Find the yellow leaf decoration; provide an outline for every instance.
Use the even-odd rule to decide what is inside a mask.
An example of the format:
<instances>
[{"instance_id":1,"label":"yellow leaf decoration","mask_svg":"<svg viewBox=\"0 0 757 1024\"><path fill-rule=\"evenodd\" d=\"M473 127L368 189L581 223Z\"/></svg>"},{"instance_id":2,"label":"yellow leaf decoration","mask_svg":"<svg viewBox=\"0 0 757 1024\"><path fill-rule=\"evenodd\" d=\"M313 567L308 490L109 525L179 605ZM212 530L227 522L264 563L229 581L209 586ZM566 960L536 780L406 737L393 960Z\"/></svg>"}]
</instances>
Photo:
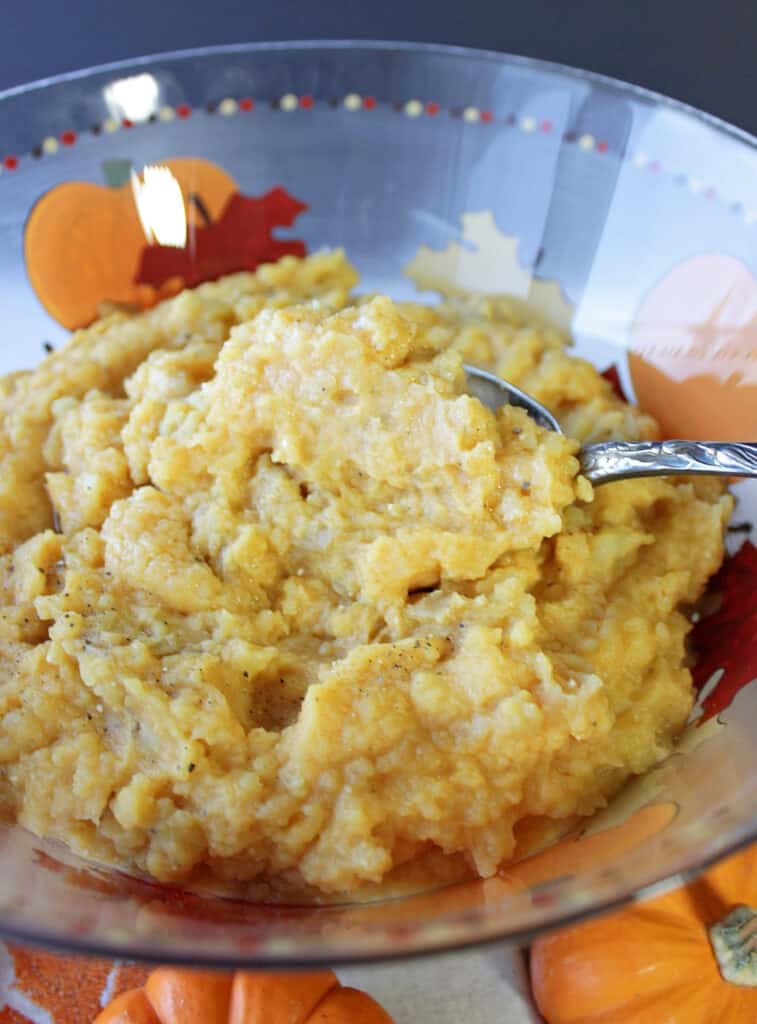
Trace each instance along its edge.
<instances>
[{"instance_id":1,"label":"yellow leaf decoration","mask_svg":"<svg viewBox=\"0 0 757 1024\"><path fill-rule=\"evenodd\" d=\"M484 294L507 294L521 300L549 324L563 331L569 330L574 311L557 282L537 279L519 263L517 253L520 239L501 233L491 211L464 214L461 219L462 242L451 242L444 250L434 250L421 245L412 261L404 267L404 272L422 290L432 290L448 296L469 292Z\"/></svg>"}]
</instances>

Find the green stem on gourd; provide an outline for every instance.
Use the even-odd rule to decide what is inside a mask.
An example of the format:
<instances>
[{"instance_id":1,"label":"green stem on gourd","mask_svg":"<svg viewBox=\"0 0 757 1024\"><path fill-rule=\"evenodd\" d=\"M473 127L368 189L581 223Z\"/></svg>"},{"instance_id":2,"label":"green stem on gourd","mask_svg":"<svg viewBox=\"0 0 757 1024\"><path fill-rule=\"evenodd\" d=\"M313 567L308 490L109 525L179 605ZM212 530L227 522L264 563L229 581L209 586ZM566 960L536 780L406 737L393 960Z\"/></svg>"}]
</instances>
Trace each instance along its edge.
<instances>
[{"instance_id":1,"label":"green stem on gourd","mask_svg":"<svg viewBox=\"0 0 757 1024\"><path fill-rule=\"evenodd\" d=\"M757 910L747 906L741 905L732 910L727 916L709 928L709 937L722 976L727 982L746 987L757 987Z\"/></svg>"}]
</instances>

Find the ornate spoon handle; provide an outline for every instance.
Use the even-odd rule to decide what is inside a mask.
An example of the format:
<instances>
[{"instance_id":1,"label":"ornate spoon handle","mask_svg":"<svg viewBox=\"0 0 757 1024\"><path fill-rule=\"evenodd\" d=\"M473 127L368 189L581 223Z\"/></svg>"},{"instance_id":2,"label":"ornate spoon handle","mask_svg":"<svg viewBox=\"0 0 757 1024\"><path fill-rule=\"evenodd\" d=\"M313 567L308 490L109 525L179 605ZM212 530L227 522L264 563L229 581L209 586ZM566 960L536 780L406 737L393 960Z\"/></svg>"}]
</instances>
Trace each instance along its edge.
<instances>
[{"instance_id":1,"label":"ornate spoon handle","mask_svg":"<svg viewBox=\"0 0 757 1024\"><path fill-rule=\"evenodd\" d=\"M579 455L583 473L594 486L629 478L664 475L694 474L757 477L757 443L733 442L704 442L680 440L670 440L661 442L607 442L584 446Z\"/></svg>"}]
</instances>

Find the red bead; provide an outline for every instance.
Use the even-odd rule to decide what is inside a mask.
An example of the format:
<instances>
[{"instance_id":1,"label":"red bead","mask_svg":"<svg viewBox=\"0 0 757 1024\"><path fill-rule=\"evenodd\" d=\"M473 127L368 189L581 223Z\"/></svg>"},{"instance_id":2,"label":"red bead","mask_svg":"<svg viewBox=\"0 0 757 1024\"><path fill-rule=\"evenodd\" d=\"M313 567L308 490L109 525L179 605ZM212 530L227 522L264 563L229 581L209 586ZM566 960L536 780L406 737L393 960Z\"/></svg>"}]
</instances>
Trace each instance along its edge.
<instances>
[{"instance_id":1,"label":"red bead","mask_svg":"<svg viewBox=\"0 0 757 1024\"><path fill-rule=\"evenodd\" d=\"M364 109L369 110L373 110L376 106L377 102L375 98L371 96L364 97L362 102Z\"/></svg>"},{"instance_id":2,"label":"red bead","mask_svg":"<svg viewBox=\"0 0 757 1024\"><path fill-rule=\"evenodd\" d=\"M657 160L653 160L649 165L649 169L653 172L658 172L661 168L661 163Z\"/></svg>"},{"instance_id":3,"label":"red bead","mask_svg":"<svg viewBox=\"0 0 757 1024\"><path fill-rule=\"evenodd\" d=\"M60 135L60 139L61 143L67 146L73 145L76 141L76 133L70 130L66 130Z\"/></svg>"},{"instance_id":4,"label":"red bead","mask_svg":"<svg viewBox=\"0 0 757 1024\"><path fill-rule=\"evenodd\" d=\"M191 116L192 110L190 106L186 104L181 104L176 107L176 113L178 117L182 119L186 119Z\"/></svg>"},{"instance_id":5,"label":"red bead","mask_svg":"<svg viewBox=\"0 0 757 1024\"><path fill-rule=\"evenodd\" d=\"M607 141L601 140L603 141L598 142L596 148L597 152L602 153L607 152L609 147Z\"/></svg>"},{"instance_id":6,"label":"red bead","mask_svg":"<svg viewBox=\"0 0 757 1024\"><path fill-rule=\"evenodd\" d=\"M122 121L122 127L125 129L129 129L133 127L133 123L130 119L126 118L125 117Z\"/></svg>"},{"instance_id":7,"label":"red bead","mask_svg":"<svg viewBox=\"0 0 757 1024\"><path fill-rule=\"evenodd\" d=\"M299 100L299 104L301 108L305 109L309 109L313 107L314 101L313 97L310 95L303 95Z\"/></svg>"},{"instance_id":8,"label":"red bead","mask_svg":"<svg viewBox=\"0 0 757 1024\"><path fill-rule=\"evenodd\" d=\"M544 133L550 133L553 128L553 124L551 120L545 119L540 124L540 130Z\"/></svg>"},{"instance_id":9,"label":"red bead","mask_svg":"<svg viewBox=\"0 0 757 1024\"><path fill-rule=\"evenodd\" d=\"M3 165L6 169L11 171L16 169L18 166L18 158L12 155L6 156L3 161Z\"/></svg>"},{"instance_id":10,"label":"red bead","mask_svg":"<svg viewBox=\"0 0 757 1024\"><path fill-rule=\"evenodd\" d=\"M254 102L250 97L245 97L240 99L238 104L240 109L246 112L251 111L254 107Z\"/></svg>"},{"instance_id":11,"label":"red bead","mask_svg":"<svg viewBox=\"0 0 757 1024\"><path fill-rule=\"evenodd\" d=\"M438 114L440 110L439 104L435 102L430 102L426 104L426 113L430 116L434 116Z\"/></svg>"},{"instance_id":12,"label":"red bead","mask_svg":"<svg viewBox=\"0 0 757 1024\"><path fill-rule=\"evenodd\" d=\"M480 118L482 122L490 123L493 119L493 114L490 110L485 110L481 112Z\"/></svg>"}]
</instances>

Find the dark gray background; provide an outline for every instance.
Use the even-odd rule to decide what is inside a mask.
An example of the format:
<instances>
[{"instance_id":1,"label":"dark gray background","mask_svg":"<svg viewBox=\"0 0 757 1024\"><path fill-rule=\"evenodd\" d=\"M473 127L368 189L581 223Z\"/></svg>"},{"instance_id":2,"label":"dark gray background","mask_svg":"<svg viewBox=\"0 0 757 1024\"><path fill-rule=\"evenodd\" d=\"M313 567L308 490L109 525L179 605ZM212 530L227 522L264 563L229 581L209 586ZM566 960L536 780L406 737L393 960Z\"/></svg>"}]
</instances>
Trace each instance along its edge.
<instances>
[{"instance_id":1,"label":"dark gray background","mask_svg":"<svg viewBox=\"0 0 757 1024\"><path fill-rule=\"evenodd\" d=\"M88 65L160 51L216 43L305 38L374 38L445 42L515 52L571 64L642 84L692 104L757 133L757 0L517 0L309 0L10 0L5 0L0 38L0 88Z\"/></svg>"}]
</instances>

